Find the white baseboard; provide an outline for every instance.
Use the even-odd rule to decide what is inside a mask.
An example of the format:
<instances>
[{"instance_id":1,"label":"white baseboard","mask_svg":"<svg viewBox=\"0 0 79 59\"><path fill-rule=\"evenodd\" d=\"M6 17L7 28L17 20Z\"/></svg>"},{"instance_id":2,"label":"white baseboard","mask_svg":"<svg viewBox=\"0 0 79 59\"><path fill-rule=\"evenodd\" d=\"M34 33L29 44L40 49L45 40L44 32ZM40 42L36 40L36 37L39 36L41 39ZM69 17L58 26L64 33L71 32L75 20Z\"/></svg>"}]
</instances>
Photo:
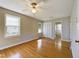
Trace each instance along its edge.
<instances>
[{"instance_id":1,"label":"white baseboard","mask_svg":"<svg viewBox=\"0 0 79 59\"><path fill-rule=\"evenodd\" d=\"M70 39L62 39L64 38L61 39L62 41L71 42ZM54 37L50 37L50 39L54 39ZM49 37L48 36L48 38L49 38Z\"/></svg>"},{"instance_id":2,"label":"white baseboard","mask_svg":"<svg viewBox=\"0 0 79 59\"><path fill-rule=\"evenodd\" d=\"M71 42L70 40L62 39L62 41Z\"/></svg>"}]
</instances>

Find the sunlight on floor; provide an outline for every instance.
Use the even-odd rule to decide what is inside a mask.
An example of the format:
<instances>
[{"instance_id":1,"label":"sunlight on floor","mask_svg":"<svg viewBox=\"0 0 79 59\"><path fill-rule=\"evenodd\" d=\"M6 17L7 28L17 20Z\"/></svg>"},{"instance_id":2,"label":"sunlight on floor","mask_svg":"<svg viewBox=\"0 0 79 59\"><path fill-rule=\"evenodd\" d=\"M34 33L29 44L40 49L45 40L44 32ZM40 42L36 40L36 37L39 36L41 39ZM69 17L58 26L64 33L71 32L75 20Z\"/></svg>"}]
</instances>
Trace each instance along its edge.
<instances>
[{"instance_id":1,"label":"sunlight on floor","mask_svg":"<svg viewBox=\"0 0 79 59\"><path fill-rule=\"evenodd\" d=\"M37 47L40 48L42 47L42 39L38 39L40 40L37 40Z\"/></svg>"},{"instance_id":2,"label":"sunlight on floor","mask_svg":"<svg viewBox=\"0 0 79 59\"><path fill-rule=\"evenodd\" d=\"M61 41L56 41L55 43L55 47L57 47L59 49L63 48L62 47L62 41L60 40Z\"/></svg>"},{"instance_id":3,"label":"sunlight on floor","mask_svg":"<svg viewBox=\"0 0 79 59\"><path fill-rule=\"evenodd\" d=\"M20 56L21 58L20 53L17 53L13 55L8 58L20 58Z\"/></svg>"}]
</instances>

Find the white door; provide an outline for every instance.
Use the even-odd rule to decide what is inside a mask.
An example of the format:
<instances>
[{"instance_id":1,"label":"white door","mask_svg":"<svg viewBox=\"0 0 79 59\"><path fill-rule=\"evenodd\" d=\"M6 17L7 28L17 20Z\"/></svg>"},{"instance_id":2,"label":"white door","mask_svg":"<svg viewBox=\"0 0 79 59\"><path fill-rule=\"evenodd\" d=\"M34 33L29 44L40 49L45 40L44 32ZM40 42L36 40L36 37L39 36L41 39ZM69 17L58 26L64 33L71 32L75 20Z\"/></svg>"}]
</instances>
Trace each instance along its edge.
<instances>
[{"instance_id":1,"label":"white door","mask_svg":"<svg viewBox=\"0 0 79 59\"><path fill-rule=\"evenodd\" d=\"M74 8L71 20L71 24L69 25L71 25L70 29L71 29L70 31L71 35L70 33L71 38L70 36L72 42L71 45L72 53L74 58L79 58L79 42L75 42L78 41L79 41L79 0L74 0L75 4L74 3Z\"/></svg>"}]
</instances>

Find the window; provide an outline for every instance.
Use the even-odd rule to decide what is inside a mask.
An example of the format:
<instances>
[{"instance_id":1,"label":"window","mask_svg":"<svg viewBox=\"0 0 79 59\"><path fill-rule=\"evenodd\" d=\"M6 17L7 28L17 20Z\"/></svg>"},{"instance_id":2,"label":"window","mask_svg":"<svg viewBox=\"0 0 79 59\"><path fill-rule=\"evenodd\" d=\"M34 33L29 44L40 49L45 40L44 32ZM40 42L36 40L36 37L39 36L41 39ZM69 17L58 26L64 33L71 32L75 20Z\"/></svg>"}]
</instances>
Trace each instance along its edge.
<instances>
[{"instance_id":1,"label":"window","mask_svg":"<svg viewBox=\"0 0 79 59\"><path fill-rule=\"evenodd\" d=\"M19 16L9 15L11 14L6 14L5 25L5 34L6 38L7 36L20 35L20 17Z\"/></svg>"}]
</instances>

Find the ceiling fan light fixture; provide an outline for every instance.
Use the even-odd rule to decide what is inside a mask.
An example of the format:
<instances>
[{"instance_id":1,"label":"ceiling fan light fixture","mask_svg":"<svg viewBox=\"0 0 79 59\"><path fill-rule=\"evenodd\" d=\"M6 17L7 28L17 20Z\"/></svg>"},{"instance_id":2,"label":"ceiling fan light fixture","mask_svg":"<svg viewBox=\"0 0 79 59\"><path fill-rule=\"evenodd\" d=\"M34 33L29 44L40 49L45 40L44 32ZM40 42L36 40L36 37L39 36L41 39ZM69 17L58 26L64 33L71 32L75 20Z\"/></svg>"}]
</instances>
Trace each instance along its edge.
<instances>
[{"instance_id":1,"label":"ceiling fan light fixture","mask_svg":"<svg viewBox=\"0 0 79 59\"><path fill-rule=\"evenodd\" d=\"M34 8L32 8L32 13L36 13L38 11Z\"/></svg>"},{"instance_id":2,"label":"ceiling fan light fixture","mask_svg":"<svg viewBox=\"0 0 79 59\"><path fill-rule=\"evenodd\" d=\"M32 9L32 13L36 13L38 11L36 9L37 3L33 2L32 4L31 2Z\"/></svg>"},{"instance_id":3,"label":"ceiling fan light fixture","mask_svg":"<svg viewBox=\"0 0 79 59\"><path fill-rule=\"evenodd\" d=\"M37 5L37 3L33 3L30 5L35 6Z\"/></svg>"}]
</instances>

